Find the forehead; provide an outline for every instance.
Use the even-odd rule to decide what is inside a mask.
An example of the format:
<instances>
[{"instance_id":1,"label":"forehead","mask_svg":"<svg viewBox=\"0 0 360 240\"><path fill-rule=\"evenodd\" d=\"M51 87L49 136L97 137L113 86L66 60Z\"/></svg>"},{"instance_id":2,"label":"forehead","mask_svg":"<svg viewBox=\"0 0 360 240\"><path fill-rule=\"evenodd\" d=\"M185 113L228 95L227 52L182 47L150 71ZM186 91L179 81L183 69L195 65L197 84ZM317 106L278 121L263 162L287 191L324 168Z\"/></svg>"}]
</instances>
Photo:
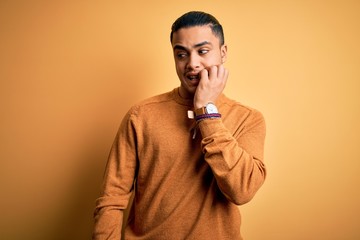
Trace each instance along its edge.
<instances>
[{"instance_id":1,"label":"forehead","mask_svg":"<svg viewBox=\"0 0 360 240\"><path fill-rule=\"evenodd\" d=\"M206 26L198 26L183 28L180 29L173 34L172 46L178 45L185 46L193 46L199 43L207 41L213 45L217 45L219 44L219 40L213 33L209 25L204 25Z\"/></svg>"}]
</instances>

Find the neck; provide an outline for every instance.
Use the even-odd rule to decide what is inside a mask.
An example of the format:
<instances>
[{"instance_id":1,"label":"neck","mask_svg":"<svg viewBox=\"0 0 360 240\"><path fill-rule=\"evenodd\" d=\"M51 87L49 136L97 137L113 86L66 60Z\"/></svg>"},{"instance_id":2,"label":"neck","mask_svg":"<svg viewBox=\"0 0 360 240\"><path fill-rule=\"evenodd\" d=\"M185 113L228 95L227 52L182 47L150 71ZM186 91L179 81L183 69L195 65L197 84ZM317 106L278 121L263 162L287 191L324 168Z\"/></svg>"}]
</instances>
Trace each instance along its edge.
<instances>
[{"instance_id":1,"label":"neck","mask_svg":"<svg viewBox=\"0 0 360 240\"><path fill-rule=\"evenodd\" d=\"M194 94L190 93L185 90L180 86L179 90L179 94L181 98L188 99L194 99Z\"/></svg>"}]
</instances>

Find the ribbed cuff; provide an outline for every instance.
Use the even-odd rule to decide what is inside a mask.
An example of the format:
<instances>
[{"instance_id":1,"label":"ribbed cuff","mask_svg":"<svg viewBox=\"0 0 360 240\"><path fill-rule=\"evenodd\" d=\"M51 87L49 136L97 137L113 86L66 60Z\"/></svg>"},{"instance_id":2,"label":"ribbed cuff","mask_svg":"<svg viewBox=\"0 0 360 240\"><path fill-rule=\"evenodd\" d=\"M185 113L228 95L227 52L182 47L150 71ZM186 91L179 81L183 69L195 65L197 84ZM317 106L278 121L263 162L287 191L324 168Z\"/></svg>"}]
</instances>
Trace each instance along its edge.
<instances>
[{"instance_id":1,"label":"ribbed cuff","mask_svg":"<svg viewBox=\"0 0 360 240\"><path fill-rule=\"evenodd\" d=\"M224 127L221 118L208 118L199 122L198 125L200 131L203 137L210 136L214 134L219 131L221 131Z\"/></svg>"}]
</instances>

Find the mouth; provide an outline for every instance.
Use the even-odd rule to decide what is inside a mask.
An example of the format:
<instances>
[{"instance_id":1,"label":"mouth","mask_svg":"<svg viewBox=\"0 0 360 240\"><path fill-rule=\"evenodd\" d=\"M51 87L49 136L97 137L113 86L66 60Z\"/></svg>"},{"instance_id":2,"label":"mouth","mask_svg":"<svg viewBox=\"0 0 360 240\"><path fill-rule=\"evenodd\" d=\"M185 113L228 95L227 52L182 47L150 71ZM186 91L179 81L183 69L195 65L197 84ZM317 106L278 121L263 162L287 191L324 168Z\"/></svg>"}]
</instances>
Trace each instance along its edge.
<instances>
[{"instance_id":1,"label":"mouth","mask_svg":"<svg viewBox=\"0 0 360 240\"><path fill-rule=\"evenodd\" d=\"M194 82L198 82L200 79L200 74L198 73L189 73L191 74L187 74L186 77L187 79L193 82L194 80Z\"/></svg>"}]
</instances>

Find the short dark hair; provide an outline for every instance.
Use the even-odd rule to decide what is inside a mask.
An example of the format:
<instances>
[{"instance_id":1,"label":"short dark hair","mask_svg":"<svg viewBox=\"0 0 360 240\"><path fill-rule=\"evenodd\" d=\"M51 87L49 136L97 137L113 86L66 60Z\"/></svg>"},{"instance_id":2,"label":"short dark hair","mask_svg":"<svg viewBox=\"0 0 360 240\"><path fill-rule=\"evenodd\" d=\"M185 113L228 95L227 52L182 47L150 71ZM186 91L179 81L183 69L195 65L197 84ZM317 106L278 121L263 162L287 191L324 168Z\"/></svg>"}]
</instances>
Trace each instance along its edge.
<instances>
[{"instance_id":1,"label":"short dark hair","mask_svg":"<svg viewBox=\"0 0 360 240\"><path fill-rule=\"evenodd\" d=\"M204 12L198 11L191 11L187 13L186 13L177 19L173 24L171 28L170 40L172 43L173 35L176 31L177 31L182 28L186 28L190 27L199 26L209 25L214 35L219 38L220 45L223 45L225 41L224 38L223 28L219 22L215 17L210 14Z\"/></svg>"}]
</instances>

